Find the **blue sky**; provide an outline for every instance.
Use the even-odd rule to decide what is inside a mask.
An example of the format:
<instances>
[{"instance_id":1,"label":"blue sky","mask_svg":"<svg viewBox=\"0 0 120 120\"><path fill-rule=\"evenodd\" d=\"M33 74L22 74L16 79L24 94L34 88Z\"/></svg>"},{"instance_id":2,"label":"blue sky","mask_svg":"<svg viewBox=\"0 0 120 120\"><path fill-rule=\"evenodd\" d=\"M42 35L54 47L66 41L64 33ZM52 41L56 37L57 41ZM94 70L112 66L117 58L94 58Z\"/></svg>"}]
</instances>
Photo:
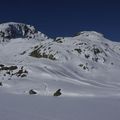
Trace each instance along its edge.
<instances>
[{"instance_id":1,"label":"blue sky","mask_svg":"<svg viewBox=\"0 0 120 120\"><path fill-rule=\"evenodd\" d=\"M93 30L102 33L108 38L115 41L120 41L120 5L119 1L115 1L108 0L110 1L94 0L18 0L1 0L0 3L0 23L13 21L11 22L21 22L33 25L42 32L46 34L51 37L64 36L72 36L76 33L80 31L89 30Z\"/></svg>"}]
</instances>

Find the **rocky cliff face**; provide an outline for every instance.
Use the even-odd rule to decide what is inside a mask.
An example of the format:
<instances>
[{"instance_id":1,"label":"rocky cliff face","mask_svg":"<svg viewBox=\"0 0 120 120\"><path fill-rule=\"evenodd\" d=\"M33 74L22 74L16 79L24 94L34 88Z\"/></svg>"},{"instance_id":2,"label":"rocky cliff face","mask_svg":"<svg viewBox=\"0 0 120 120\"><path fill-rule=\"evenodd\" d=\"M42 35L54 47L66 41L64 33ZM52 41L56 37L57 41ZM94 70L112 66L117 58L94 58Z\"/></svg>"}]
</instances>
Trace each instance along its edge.
<instances>
[{"instance_id":1,"label":"rocky cliff face","mask_svg":"<svg viewBox=\"0 0 120 120\"><path fill-rule=\"evenodd\" d=\"M45 35L40 32L37 31L34 27L34 26L29 25L21 23L20 23L8 22L10 23L6 23L0 24L0 35L1 41L5 42L3 41L9 41L10 39L23 38L28 38L29 39L34 38L35 40L35 37L42 36L46 37L45 36Z\"/></svg>"}]
</instances>

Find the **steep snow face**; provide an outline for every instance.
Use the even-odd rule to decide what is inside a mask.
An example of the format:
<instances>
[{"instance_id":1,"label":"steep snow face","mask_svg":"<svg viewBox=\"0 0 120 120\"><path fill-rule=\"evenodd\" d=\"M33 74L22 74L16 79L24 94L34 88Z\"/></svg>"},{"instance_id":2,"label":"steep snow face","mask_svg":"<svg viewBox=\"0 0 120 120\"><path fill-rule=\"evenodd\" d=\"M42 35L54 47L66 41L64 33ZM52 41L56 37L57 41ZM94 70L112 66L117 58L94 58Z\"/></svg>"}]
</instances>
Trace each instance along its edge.
<instances>
[{"instance_id":1,"label":"steep snow face","mask_svg":"<svg viewBox=\"0 0 120 120\"><path fill-rule=\"evenodd\" d=\"M34 27L35 26L27 25L22 23L18 23L11 22L7 23L0 24L0 34L1 42L8 41L11 39L20 38L30 38L28 39L38 37L44 37L42 38L46 37L44 38L48 37L46 36L40 32L37 31Z\"/></svg>"},{"instance_id":2,"label":"steep snow face","mask_svg":"<svg viewBox=\"0 0 120 120\"><path fill-rule=\"evenodd\" d=\"M29 38L23 33L24 29L15 27L18 31L21 30L22 36L10 38L10 42L4 45L4 40L0 45L0 79L3 84L2 89L3 93L4 91L12 93L28 94L30 89L34 89L38 94L43 95L52 95L58 89L62 89L62 96L94 96L119 95L120 89L120 79L119 81L120 75L120 51L119 53L120 44L108 40L104 38L102 34L92 31L86 31L82 32L78 35L73 37L59 37L53 40L46 37L40 32L36 32L33 27L27 26L28 28L32 30L35 37ZM1 26L1 31L4 30ZM0 40L2 41L2 37ZM17 36L17 34L14 35Z\"/></svg>"}]
</instances>

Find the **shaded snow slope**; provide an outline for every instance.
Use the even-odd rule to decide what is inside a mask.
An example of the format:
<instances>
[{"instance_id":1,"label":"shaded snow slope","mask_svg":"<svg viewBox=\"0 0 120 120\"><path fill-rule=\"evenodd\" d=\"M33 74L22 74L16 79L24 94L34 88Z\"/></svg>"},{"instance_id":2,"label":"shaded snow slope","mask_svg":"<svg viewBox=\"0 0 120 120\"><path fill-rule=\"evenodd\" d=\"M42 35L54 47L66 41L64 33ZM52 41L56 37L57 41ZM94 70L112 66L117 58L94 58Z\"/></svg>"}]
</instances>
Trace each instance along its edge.
<instances>
[{"instance_id":1,"label":"shaded snow slope","mask_svg":"<svg viewBox=\"0 0 120 120\"><path fill-rule=\"evenodd\" d=\"M94 31L85 31L80 33L73 37L59 37L55 39L49 39L45 35L38 31L36 32L35 28L28 25L15 23L6 23L1 25L0 26L0 30L6 33L6 29L10 28L10 34L9 42L5 42L2 37L0 40L2 41L0 45L0 80L3 84L1 91L6 92L18 94L28 94L29 89L35 89L39 95L44 95L51 96L58 89L62 89L62 95L65 96L111 96L119 95L120 91L120 79L119 81L120 75L120 43L113 42L103 37L103 35ZM26 37L24 26L26 26L35 33L27 32L27 36L32 35L32 37ZM13 65L18 67L15 69L11 69ZM11 36L13 31L15 37ZM12 25L13 28L8 27ZM7 40L9 38L3 38Z\"/></svg>"}]
</instances>

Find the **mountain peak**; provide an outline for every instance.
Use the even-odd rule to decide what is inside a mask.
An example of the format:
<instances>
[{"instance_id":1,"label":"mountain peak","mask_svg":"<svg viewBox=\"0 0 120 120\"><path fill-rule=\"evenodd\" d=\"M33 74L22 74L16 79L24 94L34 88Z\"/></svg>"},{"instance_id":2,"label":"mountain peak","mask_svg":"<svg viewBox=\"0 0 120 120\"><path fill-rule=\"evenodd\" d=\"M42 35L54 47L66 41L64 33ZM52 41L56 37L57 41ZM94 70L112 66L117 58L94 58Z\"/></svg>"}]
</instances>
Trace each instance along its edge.
<instances>
[{"instance_id":1,"label":"mountain peak","mask_svg":"<svg viewBox=\"0 0 120 120\"><path fill-rule=\"evenodd\" d=\"M34 28L36 27L22 23L10 22L9 22L7 23L0 24L0 37L6 39L22 38L31 38L37 33L39 32Z\"/></svg>"},{"instance_id":2,"label":"mountain peak","mask_svg":"<svg viewBox=\"0 0 120 120\"><path fill-rule=\"evenodd\" d=\"M92 36L99 37L104 37L104 35L98 32L94 31L83 31L79 32L75 35L78 36L83 36L88 37Z\"/></svg>"}]
</instances>

